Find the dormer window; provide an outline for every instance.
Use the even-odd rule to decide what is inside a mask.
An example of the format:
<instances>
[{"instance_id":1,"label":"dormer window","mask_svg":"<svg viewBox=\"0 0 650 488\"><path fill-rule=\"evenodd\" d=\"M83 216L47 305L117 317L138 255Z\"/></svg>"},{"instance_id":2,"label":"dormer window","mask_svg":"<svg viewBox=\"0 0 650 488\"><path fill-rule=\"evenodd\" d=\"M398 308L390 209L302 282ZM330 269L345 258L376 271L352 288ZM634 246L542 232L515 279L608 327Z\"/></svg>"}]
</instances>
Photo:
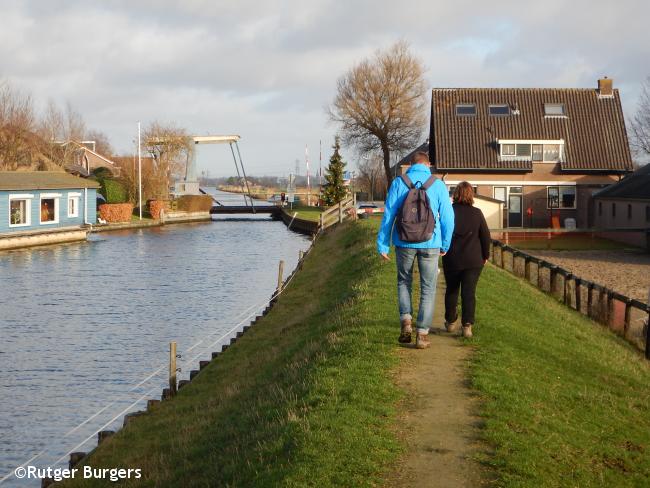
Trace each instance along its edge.
<instances>
[{"instance_id":1,"label":"dormer window","mask_svg":"<svg viewBox=\"0 0 650 488\"><path fill-rule=\"evenodd\" d=\"M489 105L488 110L490 116L505 116L510 115L510 109L509 105L505 104L492 104L494 105Z\"/></svg>"},{"instance_id":2,"label":"dormer window","mask_svg":"<svg viewBox=\"0 0 650 488\"><path fill-rule=\"evenodd\" d=\"M499 161L523 161L546 162L553 163L564 160L564 140L550 141L522 140L498 140L499 156Z\"/></svg>"},{"instance_id":3,"label":"dormer window","mask_svg":"<svg viewBox=\"0 0 650 488\"><path fill-rule=\"evenodd\" d=\"M561 103L544 103L544 113L546 117L566 117L565 105Z\"/></svg>"},{"instance_id":4,"label":"dormer window","mask_svg":"<svg viewBox=\"0 0 650 488\"><path fill-rule=\"evenodd\" d=\"M476 106L475 104L471 104L467 103L469 104L456 104L456 115L459 116L475 116L476 114Z\"/></svg>"}]
</instances>

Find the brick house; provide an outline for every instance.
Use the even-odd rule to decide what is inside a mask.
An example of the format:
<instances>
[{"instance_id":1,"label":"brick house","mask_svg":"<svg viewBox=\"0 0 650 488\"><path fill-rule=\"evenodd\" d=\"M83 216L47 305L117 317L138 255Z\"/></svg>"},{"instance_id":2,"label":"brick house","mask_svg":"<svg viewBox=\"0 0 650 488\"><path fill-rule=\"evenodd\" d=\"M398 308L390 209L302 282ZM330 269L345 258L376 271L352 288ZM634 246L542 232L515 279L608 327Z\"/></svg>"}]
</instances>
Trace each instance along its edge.
<instances>
[{"instance_id":1,"label":"brick house","mask_svg":"<svg viewBox=\"0 0 650 488\"><path fill-rule=\"evenodd\" d=\"M490 88L432 89L430 143L419 149L426 148L437 173L451 188L465 179L474 185L477 194L504 201L503 227L562 228L573 219L578 228L592 227L595 223L593 194L618 180L633 169L619 92L613 88L612 79L599 79L597 89Z\"/></svg>"}]
</instances>

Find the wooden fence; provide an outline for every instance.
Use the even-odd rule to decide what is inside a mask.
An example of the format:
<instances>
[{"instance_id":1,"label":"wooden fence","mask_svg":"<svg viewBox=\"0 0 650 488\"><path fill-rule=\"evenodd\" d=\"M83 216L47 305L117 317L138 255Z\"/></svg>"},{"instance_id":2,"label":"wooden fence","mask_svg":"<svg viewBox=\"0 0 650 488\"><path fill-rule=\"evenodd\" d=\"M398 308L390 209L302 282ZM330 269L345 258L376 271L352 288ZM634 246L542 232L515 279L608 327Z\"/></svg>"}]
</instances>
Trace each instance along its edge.
<instances>
[{"instance_id":1,"label":"wooden fence","mask_svg":"<svg viewBox=\"0 0 650 488\"><path fill-rule=\"evenodd\" d=\"M606 287L581 278L558 266L513 248L497 240L492 240L490 259L493 264L508 271L532 284L541 290L555 297L569 307L585 315L607 327L643 351L646 358L650 360L650 329L648 325L650 310L650 306L638 300L627 297Z\"/></svg>"},{"instance_id":2,"label":"wooden fence","mask_svg":"<svg viewBox=\"0 0 650 488\"><path fill-rule=\"evenodd\" d=\"M319 220L319 230L322 231L335 224L340 223L347 219L352 219L356 218L356 208L354 198L352 197L340 202L321 213Z\"/></svg>"}]
</instances>

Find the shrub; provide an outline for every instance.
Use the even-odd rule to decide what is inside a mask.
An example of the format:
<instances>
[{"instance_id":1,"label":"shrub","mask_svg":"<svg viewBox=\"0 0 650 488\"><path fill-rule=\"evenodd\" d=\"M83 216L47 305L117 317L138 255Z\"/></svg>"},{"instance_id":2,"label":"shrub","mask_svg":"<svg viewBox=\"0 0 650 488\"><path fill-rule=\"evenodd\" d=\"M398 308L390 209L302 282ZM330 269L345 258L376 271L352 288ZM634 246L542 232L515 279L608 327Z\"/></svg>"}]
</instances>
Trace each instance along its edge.
<instances>
[{"instance_id":1,"label":"shrub","mask_svg":"<svg viewBox=\"0 0 650 488\"><path fill-rule=\"evenodd\" d=\"M179 211L194 212L209 211L213 205L213 200L211 196L207 195L182 195L177 201L177 207Z\"/></svg>"},{"instance_id":2,"label":"shrub","mask_svg":"<svg viewBox=\"0 0 650 488\"><path fill-rule=\"evenodd\" d=\"M91 173L97 180L101 180L111 178L113 175L112 171L108 168L103 166L101 167L95 168Z\"/></svg>"},{"instance_id":3,"label":"shrub","mask_svg":"<svg viewBox=\"0 0 650 488\"><path fill-rule=\"evenodd\" d=\"M107 203L112 204L126 203L128 200L128 194L125 186L120 181L111 179L100 179L100 192L105 198Z\"/></svg>"},{"instance_id":4,"label":"shrub","mask_svg":"<svg viewBox=\"0 0 650 488\"><path fill-rule=\"evenodd\" d=\"M149 213L153 219L160 219L160 214L162 210L169 211L169 202L164 200L149 200Z\"/></svg>"},{"instance_id":5,"label":"shrub","mask_svg":"<svg viewBox=\"0 0 650 488\"><path fill-rule=\"evenodd\" d=\"M116 223L117 222L130 222L134 206L132 203L118 203L116 204L103 204L99 206L99 216L108 222Z\"/></svg>"}]
</instances>

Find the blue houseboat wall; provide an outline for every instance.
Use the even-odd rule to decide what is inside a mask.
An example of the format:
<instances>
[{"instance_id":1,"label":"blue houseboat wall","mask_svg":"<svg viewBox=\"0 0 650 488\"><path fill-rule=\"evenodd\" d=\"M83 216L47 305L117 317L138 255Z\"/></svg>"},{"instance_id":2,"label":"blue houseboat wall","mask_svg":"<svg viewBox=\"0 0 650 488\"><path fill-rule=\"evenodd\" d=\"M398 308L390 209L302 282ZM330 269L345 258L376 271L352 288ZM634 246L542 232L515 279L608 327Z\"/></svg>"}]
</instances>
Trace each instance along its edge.
<instances>
[{"instance_id":1,"label":"blue houseboat wall","mask_svg":"<svg viewBox=\"0 0 650 488\"><path fill-rule=\"evenodd\" d=\"M64 189L14 190L0 190L0 234L9 234L27 231L40 231L47 232L47 230L74 227L79 227L85 224L96 224L96 188L79 188L77 189Z\"/></svg>"}]
</instances>

